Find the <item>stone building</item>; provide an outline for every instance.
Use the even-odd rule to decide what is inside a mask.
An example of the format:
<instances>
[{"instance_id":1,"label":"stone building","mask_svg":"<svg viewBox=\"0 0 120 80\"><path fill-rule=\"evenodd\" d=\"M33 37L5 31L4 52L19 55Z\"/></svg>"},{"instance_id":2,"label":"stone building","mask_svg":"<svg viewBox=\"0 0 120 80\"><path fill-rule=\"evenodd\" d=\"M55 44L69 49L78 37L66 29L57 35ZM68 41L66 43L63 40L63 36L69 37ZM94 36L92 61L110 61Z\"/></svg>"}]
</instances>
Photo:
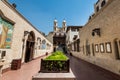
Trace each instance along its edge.
<instances>
[{"instance_id":1,"label":"stone building","mask_svg":"<svg viewBox=\"0 0 120 80\"><path fill-rule=\"evenodd\" d=\"M102 7L110 0L98 0L94 6L94 10L96 14L100 9L101 11Z\"/></svg>"},{"instance_id":2,"label":"stone building","mask_svg":"<svg viewBox=\"0 0 120 80\"><path fill-rule=\"evenodd\" d=\"M57 20L54 20L54 29L53 36L53 40L54 52L56 49L63 48L61 50L65 51L66 37L66 30L67 26L66 25L66 21L64 20L62 24L62 27L58 27L58 23Z\"/></svg>"},{"instance_id":3,"label":"stone building","mask_svg":"<svg viewBox=\"0 0 120 80\"><path fill-rule=\"evenodd\" d=\"M53 47L52 43L45 38L41 33L39 30L38 30L26 19L16 10L15 5L16 4L12 5L7 1L5 0L0 0L0 62L0 71L2 65L3 72L9 69L10 69L11 65L12 65L11 62L16 59L18 59L22 61L19 63L23 63L28 62L43 55L47 52L49 53L52 52L53 48ZM6 64L1 65L2 63L3 62ZM2 61L1 60L5 60L1 62Z\"/></svg>"},{"instance_id":4,"label":"stone building","mask_svg":"<svg viewBox=\"0 0 120 80\"><path fill-rule=\"evenodd\" d=\"M53 43L53 34L54 32L52 30L51 33L50 31L48 35L46 35L46 37L51 43Z\"/></svg>"},{"instance_id":5,"label":"stone building","mask_svg":"<svg viewBox=\"0 0 120 80\"><path fill-rule=\"evenodd\" d=\"M108 2L105 2L104 6L98 11L97 12L95 11L94 15L85 25L80 31L80 51L81 52L72 54L87 61L99 66L115 73L120 75L120 0L106 0ZM95 8L97 8L96 5L101 3L102 6L102 3L100 2L105 1L105 0L100 0L96 3Z\"/></svg>"},{"instance_id":6,"label":"stone building","mask_svg":"<svg viewBox=\"0 0 120 80\"><path fill-rule=\"evenodd\" d=\"M66 44L69 50L75 51L79 52L80 51L79 48L79 42L80 44L79 35L79 30L83 27L81 26L68 26L66 32Z\"/></svg>"}]
</instances>

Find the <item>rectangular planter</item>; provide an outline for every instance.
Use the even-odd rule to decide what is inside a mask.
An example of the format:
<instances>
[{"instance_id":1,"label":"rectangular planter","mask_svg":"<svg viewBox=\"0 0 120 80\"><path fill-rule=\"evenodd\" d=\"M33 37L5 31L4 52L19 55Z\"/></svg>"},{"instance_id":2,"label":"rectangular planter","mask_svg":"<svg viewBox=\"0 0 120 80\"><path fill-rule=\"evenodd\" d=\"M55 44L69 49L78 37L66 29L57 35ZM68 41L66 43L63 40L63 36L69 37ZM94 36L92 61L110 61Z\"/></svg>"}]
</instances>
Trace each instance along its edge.
<instances>
[{"instance_id":1,"label":"rectangular planter","mask_svg":"<svg viewBox=\"0 0 120 80\"><path fill-rule=\"evenodd\" d=\"M21 59L14 59L11 64L11 70L17 70L21 68Z\"/></svg>"},{"instance_id":2,"label":"rectangular planter","mask_svg":"<svg viewBox=\"0 0 120 80\"><path fill-rule=\"evenodd\" d=\"M67 60L45 60L41 59L41 66L40 70L41 68L40 72L47 73L64 73L69 72L69 59Z\"/></svg>"}]
</instances>

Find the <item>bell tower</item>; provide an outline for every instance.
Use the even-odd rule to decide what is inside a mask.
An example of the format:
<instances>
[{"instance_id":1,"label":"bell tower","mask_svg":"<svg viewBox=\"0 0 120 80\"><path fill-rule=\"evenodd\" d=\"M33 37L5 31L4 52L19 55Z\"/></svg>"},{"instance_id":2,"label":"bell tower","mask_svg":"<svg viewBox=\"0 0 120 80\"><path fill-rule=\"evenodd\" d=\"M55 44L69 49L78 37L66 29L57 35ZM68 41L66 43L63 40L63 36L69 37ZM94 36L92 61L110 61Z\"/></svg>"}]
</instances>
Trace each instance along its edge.
<instances>
[{"instance_id":1,"label":"bell tower","mask_svg":"<svg viewBox=\"0 0 120 80\"><path fill-rule=\"evenodd\" d=\"M58 24L57 20L55 18L54 23L54 32L57 30Z\"/></svg>"},{"instance_id":2,"label":"bell tower","mask_svg":"<svg viewBox=\"0 0 120 80\"><path fill-rule=\"evenodd\" d=\"M64 19L62 23L62 30L65 31L66 31L66 20Z\"/></svg>"}]
</instances>

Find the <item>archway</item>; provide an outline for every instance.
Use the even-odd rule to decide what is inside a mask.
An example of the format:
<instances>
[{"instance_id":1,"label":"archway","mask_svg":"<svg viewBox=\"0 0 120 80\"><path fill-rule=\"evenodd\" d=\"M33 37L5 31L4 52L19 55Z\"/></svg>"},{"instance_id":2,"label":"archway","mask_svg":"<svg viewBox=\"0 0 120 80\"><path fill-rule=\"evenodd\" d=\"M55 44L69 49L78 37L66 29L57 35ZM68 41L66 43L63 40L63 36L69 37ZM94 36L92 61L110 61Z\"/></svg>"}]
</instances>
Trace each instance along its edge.
<instances>
[{"instance_id":1,"label":"archway","mask_svg":"<svg viewBox=\"0 0 120 80\"><path fill-rule=\"evenodd\" d=\"M107 1L103 0L101 4L101 8L102 7L107 3L105 2Z\"/></svg>"},{"instance_id":2,"label":"archway","mask_svg":"<svg viewBox=\"0 0 120 80\"><path fill-rule=\"evenodd\" d=\"M29 32L28 38L26 42L26 47L25 58L25 62L28 62L32 60L33 58L34 49L35 41L35 35L33 31Z\"/></svg>"}]
</instances>

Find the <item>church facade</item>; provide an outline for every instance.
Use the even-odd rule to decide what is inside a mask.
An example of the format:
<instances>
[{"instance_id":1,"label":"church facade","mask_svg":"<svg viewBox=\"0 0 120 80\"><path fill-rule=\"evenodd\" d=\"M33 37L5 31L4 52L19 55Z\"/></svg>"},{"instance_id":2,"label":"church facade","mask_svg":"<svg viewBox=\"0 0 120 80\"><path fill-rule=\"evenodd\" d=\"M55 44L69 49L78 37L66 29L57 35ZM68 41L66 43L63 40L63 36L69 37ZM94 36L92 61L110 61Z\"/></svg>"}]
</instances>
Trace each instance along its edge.
<instances>
[{"instance_id":1,"label":"church facade","mask_svg":"<svg viewBox=\"0 0 120 80\"><path fill-rule=\"evenodd\" d=\"M4 0L0 0L0 61L4 59L5 60L1 62L5 62L5 64L1 65L0 66L0 70L2 69L4 73L4 69L5 70L10 68L11 66L11 62L16 59L20 59L22 61L19 63L25 63L30 61L41 56L45 55L46 52L51 53L53 50L53 44L43 36L41 32L38 30L26 19L16 10L15 6L10 4L8 1ZM2 68L1 67L2 65Z\"/></svg>"},{"instance_id":2,"label":"church facade","mask_svg":"<svg viewBox=\"0 0 120 80\"><path fill-rule=\"evenodd\" d=\"M66 30L67 26L66 25L66 21L64 20L62 24L62 27L58 27L58 23L57 20L54 20L54 28L53 37L53 41L54 51L59 47L61 46L65 52L66 39Z\"/></svg>"}]
</instances>

